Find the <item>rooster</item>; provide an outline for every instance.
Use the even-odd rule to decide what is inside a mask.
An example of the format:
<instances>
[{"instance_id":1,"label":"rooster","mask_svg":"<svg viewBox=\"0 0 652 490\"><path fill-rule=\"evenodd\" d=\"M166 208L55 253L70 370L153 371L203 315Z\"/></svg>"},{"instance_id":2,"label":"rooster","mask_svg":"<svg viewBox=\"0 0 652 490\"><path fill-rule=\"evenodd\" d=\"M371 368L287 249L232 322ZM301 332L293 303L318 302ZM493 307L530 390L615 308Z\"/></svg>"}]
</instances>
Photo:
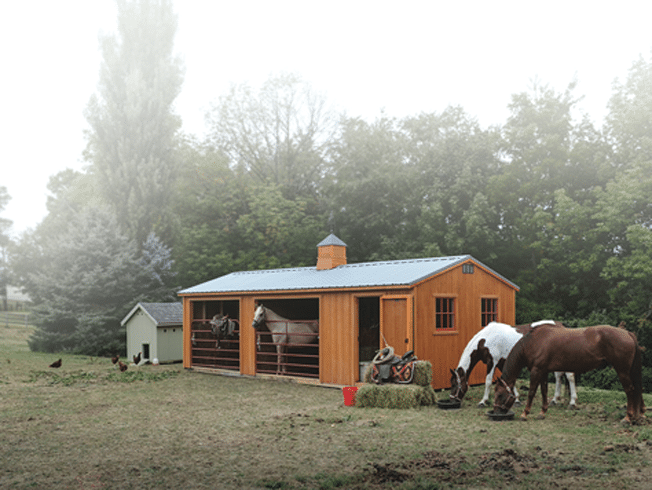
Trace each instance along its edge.
<instances>
[{"instance_id":1,"label":"rooster","mask_svg":"<svg viewBox=\"0 0 652 490\"><path fill-rule=\"evenodd\" d=\"M128 366L120 361L118 361L120 371L123 372L127 370Z\"/></svg>"},{"instance_id":2,"label":"rooster","mask_svg":"<svg viewBox=\"0 0 652 490\"><path fill-rule=\"evenodd\" d=\"M141 359L141 352L139 352L137 356L135 354L133 357L133 361L135 365L138 365L140 363Z\"/></svg>"},{"instance_id":3,"label":"rooster","mask_svg":"<svg viewBox=\"0 0 652 490\"><path fill-rule=\"evenodd\" d=\"M62 363L62 359L58 359L60 360L56 361L49 365L49 367L53 368L57 368L61 367Z\"/></svg>"},{"instance_id":4,"label":"rooster","mask_svg":"<svg viewBox=\"0 0 652 490\"><path fill-rule=\"evenodd\" d=\"M111 360L113 364L116 364L118 362L119 358L118 354L117 356L116 354Z\"/></svg>"}]
</instances>

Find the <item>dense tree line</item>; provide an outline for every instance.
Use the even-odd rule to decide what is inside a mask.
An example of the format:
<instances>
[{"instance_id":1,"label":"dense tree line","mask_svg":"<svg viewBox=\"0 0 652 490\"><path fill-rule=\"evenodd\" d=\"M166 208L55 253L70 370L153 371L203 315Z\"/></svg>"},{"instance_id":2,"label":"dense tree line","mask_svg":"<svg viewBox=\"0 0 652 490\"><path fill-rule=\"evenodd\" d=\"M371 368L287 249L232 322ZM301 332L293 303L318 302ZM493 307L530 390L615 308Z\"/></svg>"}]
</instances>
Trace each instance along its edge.
<instances>
[{"instance_id":1,"label":"dense tree line","mask_svg":"<svg viewBox=\"0 0 652 490\"><path fill-rule=\"evenodd\" d=\"M624 82L615 84L604 124L600 129L579 111L575 82L560 92L540 83L512 96L508 118L503 125L484 128L460 107L399 118L383 116L371 121L332 112L325 97L296 75L273 76L258 90L242 83L217 99L207 114L208 132L204 139L181 134L172 104L180 88L183 69L171 50L176 20L167 1L120 2L119 36L102 40L104 61L98 93L89 101L88 168L83 172L65 171L51 178L47 218L15 247L12 262L14 277L37 301L41 333L32 345L41 349L66 348L97 352L103 338L86 348L84 329L67 322L71 341L55 341L62 328L56 309L75 318L97 310L98 326L109 316L119 319L138 297L153 299L236 270L315 265L317 243L332 231L347 243L349 262L461 254L469 253L518 284L517 322L554 318L573 326L625 322L645 346L646 379L652 379L652 144L652 61L636 60ZM106 268L96 268L97 284L75 283L69 274L102 262ZM92 288L115 292L116 303L105 311L97 308ZM121 270L131 285L118 295L119 283L102 284L108 271ZM157 274L145 254L154 247L158 250L155 262L165 265ZM73 236L77 265L65 258ZM136 55L134 45L148 46L148 56ZM42 293L47 284L58 284L50 298ZM72 293L84 299L77 308L69 300ZM112 342L124 334L114 327Z\"/></svg>"}]
</instances>

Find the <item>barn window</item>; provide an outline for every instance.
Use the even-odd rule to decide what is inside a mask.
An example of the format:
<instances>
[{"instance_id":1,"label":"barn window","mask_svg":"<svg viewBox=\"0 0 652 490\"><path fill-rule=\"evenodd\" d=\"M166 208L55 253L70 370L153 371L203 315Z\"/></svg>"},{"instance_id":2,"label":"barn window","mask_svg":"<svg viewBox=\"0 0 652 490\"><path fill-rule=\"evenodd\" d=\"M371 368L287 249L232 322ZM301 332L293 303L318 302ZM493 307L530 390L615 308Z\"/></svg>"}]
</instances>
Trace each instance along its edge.
<instances>
[{"instance_id":1,"label":"barn window","mask_svg":"<svg viewBox=\"0 0 652 490\"><path fill-rule=\"evenodd\" d=\"M474 265L471 263L464 263L463 266L462 270L464 274L473 274L474 272Z\"/></svg>"},{"instance_id":2,"label":"barn window","mask_svg":"<svg viewBox=\"0 0 652 490\"><path fill-rule=\"evenodd\" d=\"M482 327L487 325L493 321L497 321L497 298L481 298L481 317Z\"/></svg>"},{"instance_id":3,"label":"barn window","mask_svg":"<svg viewBox=\"0 0 652 490\"><path fill-rule=\"evenodd\" d=\"M454 298L437 297L435 300L435 325L437 331L451 331L455 329L455 302Z\"/></svg>"}]
</instances>

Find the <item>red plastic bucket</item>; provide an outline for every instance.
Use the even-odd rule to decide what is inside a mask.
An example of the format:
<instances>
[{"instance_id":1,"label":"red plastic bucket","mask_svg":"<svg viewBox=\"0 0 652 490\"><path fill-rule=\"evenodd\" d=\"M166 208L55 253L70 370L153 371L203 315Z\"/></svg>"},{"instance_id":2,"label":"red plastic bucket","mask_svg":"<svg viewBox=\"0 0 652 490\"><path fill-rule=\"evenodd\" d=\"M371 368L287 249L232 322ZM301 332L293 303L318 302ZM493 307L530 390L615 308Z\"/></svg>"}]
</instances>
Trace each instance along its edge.
<instances>
[{"instance_id":1,"label":"red plastic bucket","mask_svg":"<svg viewBox=\"0 0 652 490\"><path fill-rule=\"evenodd\" d=\"M358 387L353 386L351 387L343 387L342 390L343 390L344 402L345 406L354 406L355 404L355 395L358 389Z\"/></svg>"}]
</instances>

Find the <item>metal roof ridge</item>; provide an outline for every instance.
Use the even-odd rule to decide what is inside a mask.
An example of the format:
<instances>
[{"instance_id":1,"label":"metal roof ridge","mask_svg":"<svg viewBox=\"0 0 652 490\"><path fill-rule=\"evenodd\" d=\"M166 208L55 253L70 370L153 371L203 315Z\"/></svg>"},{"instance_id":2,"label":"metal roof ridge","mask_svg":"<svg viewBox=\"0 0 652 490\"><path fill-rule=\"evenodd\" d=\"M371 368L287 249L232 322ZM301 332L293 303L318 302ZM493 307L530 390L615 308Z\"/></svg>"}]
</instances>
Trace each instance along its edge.
<instances>
[{"instance_id":1,"label":"metal roof ridge","mask_svg":"<svg viewBox=\"0 0 652 490\"><path fill-rule=\"evenodd\" d=\"M465 260L473 257L468 254L457 255L436 257L426 257L407 259L400 259L380 261L371 261L343 264L332 269L323 270L318 272L326 272L329 270L334 270L343 268L347 268L369 266L379 266L391 264L399 264L425 262L431 262L447 260ZM316 266L306 266L302 267L290 267L271 269L262 269L243 271L234 271L226 275L241 275L252 274L275 273L306 270L316 270Z\"/></svg>"}]
</instances>

